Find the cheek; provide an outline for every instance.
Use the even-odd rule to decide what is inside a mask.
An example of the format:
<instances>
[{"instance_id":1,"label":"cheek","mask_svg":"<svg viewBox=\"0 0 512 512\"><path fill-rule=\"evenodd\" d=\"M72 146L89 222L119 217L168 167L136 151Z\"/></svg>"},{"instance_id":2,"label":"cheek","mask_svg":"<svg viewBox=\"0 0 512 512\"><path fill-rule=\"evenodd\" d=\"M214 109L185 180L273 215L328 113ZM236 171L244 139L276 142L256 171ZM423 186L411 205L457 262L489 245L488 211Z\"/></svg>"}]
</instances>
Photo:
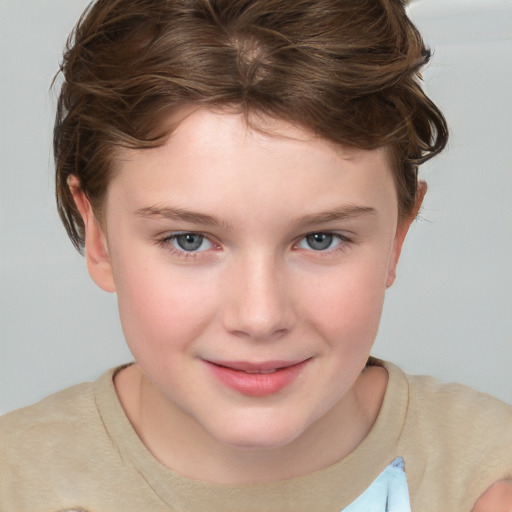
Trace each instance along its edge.
<instances>
[{"instance_id":1,"label":"cheek","mask_svg":"<svg viewBox=\"0 0 512 512\"><path fill-rule=\"evenodd\" d=\"M144 264L134 261L120 261L117 268L124 269L116 275L118 303L121 321L126 340L136 359L143 359L151 354L148 349L157 350L189 344L201 334L214 314L214 290L208 279L198 279L191 268L174 268L161 262L154 261L150 262L146 259Z\"/></svg>"},{"instance_id":2,"label":"cheek","mask_svg":"<svg viewBox=\"0 0 512 512\"><path fill-rule=\"evenodd\" d=\"M362 265L348 265L337 272L318 280L308 293L304 292L303 296L307 298L303 306L312 322L316 322L316 328L321 331L324 339L330 340L332 345L336 345L342 340L345 351L360 350L364 347L370 347L376 336L381 315L385 294L385 277L386 271L384 265Z\"/></svg>"}]
</instances>

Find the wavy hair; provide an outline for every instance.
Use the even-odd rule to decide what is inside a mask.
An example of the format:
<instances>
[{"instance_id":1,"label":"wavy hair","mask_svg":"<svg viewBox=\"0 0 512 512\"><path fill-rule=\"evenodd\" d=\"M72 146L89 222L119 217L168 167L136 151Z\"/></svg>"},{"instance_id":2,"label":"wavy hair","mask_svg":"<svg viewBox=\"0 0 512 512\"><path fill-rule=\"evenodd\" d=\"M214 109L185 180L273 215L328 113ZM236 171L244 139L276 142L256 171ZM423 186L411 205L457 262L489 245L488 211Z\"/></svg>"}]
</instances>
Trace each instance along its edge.
<instances>
[{"instance_id":1,"label":"wavy hair","mask_svg":"<svg viewBox=\"0 0 512 512\"><path fill-rule=\"evenodd\" d=\"M149 148L163 144L169 134L158 121L176 109L188 104L216 108L228 108L245 114L247 119L263 115L288 121L336 144L366 149L388 146L397 191L399 214L405 216L412 211L417 190L417 166L443 150L448 135L446 122L441 112L421 89L419 70L428 62L430 55L419 33L405 13L405 2L398 0L97 0L85 11L68 40L61 67L62 81L58 103L54 135L54 154L56 166L56 193L59 213L75 248L82 250L84 242L84 226L67 185L67 176L76 175L99 220L109 181L114 171L116 147Z\"/></svg>"}]
</instances>

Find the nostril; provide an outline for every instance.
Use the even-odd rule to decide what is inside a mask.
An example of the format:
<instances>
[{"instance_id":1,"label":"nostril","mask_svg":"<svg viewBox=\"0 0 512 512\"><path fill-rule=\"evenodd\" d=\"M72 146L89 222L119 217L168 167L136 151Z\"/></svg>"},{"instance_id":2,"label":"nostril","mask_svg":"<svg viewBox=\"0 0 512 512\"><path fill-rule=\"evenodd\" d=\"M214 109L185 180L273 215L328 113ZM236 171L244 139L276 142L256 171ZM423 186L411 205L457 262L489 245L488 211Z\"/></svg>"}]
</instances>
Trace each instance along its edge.
<instances>
[{"instance_id":1,"label":"nostril","mask_svg":"<svg viewBox=\"0 0 512 512\"><path fill-rule=\"evenodd\" d=\"M247 330L241 329L234 329L230 330L231 334L237 337L242 338L258 340L275 340L285 335L290 329L285 328L281 328L273 330L267 330L252 328L247 328Z\"/></svg>"}]
</instances>

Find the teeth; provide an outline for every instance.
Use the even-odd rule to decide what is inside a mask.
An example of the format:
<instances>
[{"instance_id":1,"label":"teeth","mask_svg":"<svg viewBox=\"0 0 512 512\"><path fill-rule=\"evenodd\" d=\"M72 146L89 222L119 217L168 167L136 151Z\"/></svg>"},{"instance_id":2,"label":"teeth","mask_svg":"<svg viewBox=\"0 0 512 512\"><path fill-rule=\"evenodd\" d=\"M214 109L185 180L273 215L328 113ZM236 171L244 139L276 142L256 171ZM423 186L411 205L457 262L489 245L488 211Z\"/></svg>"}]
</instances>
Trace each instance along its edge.
<instances>
[{"instance_id":1,"label":"teeth","mask_svg":"<svg viewBox=\"0 0 512 512\"><path fill-rule=\"evenodd\" d=\"M270 370L252 371L244 371L245 373L252 374L268 374L273 373L277 371L277 369L270 369Z\"/></svg>"}]
</instances>

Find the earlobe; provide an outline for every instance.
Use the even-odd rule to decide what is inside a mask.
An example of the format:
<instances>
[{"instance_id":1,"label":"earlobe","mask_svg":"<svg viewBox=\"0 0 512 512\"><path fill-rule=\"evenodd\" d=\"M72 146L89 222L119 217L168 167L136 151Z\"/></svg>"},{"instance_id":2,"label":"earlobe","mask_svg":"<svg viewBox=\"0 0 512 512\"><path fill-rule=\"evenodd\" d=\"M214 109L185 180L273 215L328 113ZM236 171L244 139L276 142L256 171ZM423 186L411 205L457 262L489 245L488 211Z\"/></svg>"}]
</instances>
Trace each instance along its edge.
<instances>
[{"instance_id":1,"label":"earlobe","mask_svg":"<svg viewBox=\"0 0 512 512\"><path fill-rule=\"evenodd\" d=\"M68 177L67 183L76 205L82 217L85 229L85 254L88 270L90 275L93 280L99 287L108 292L115 292L116 288L106 239L105 235L95 216L89 200L81 188L80 182L76 176L72 175Z\"/></svg>"},{"instance_id":2,"label":"earlobe","mask_svg":"<svg viewBox=\"0 0 512 512\"><path fill-rule=\"evenodd\" d=\"M388 268L388 272L386 282L386 287L389 288L394 282L396 278L396 269L401 252L402 246L408 231L411 224L417 216L422 204L425 195L427 191L427 184L423 181L419 181L414 206L410 214L407 218L399 220L399 222L395 236L392 254Z\"/></svg>"}]
</instances>

